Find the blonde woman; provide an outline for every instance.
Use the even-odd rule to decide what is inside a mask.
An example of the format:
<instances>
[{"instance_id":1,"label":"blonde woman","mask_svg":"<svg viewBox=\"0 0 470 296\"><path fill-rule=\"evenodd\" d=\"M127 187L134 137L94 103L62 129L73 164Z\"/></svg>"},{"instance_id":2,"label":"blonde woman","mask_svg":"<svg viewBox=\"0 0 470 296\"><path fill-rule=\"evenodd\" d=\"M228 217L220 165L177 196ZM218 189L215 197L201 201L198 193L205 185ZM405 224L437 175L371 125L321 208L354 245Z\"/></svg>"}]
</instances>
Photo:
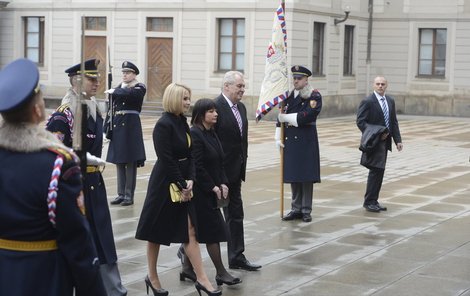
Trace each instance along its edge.
<instances>
[{"instance_id":1,"label":"blonde woman","mask_svg":"<svg viewBox=\"0 0 470 296\"><path fill-rule=\"evenodd\" d=\"M191 141L187 119L183 114L189 110L190 104L191 90L184 85L172 83L165 90L163 98L164 112L156 124L153 133L154 146L158 159L151 173L147 194L137 229L136 238L148 242L147 249L148 275L145 280L147 291L151 289L154 295L168 295L168 291L162 290L157 271L157 264L160 245L169 245L173 243L183 243L185 251L194 267L197 279L195 286L199 294L201 289L209 295L222 295L221 291L214 289L203 268L199 245L195 236L195 229L193 225L194 217L194 207L191 203L191 195L195 171L194 163L191 157ZM182 191L182 202L172 202L169 191L170 183L175 183Z\"/></svg>"}]
</instances>

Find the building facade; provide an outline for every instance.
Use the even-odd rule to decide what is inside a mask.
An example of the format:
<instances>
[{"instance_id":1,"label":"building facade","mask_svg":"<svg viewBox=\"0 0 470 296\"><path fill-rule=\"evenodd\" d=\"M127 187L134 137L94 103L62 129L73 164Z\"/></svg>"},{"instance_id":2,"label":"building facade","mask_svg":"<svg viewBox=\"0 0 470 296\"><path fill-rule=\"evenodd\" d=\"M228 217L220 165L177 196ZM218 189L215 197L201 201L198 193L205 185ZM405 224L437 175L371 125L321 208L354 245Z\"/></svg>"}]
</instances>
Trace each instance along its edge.
<instances>
[{"instance_id":1,"label":"building facade","mask_svg":"<svg viewBox=\"0 0 470 296\"><path fill-rule=\"evenodd\" d=\"M64 70L71 65L80 62L81 56L100 58L102 75L101 93L106 89L108 70L114 74L114 85L120 80L120 65L125 59L133 62L142 70L138 79L148 85L146 101L160 101L165 86L172 82L186 83L193 91L193 98L214 97L220 93L222 74L230 69L244 72L246 83L245 102L253 119L264 74L266 51L270 40L274 13L279 4L278 0L90 0L0 0L0 67L18 57L26 57L38 63L46 97L61 97L70 84ZM288 43L288 65L300 64L311 68L314 74L309 81L324 97L322 116L353 114L362 98L372 91L371 85L374 76L383 75L389 80L389 93L396 98L398 112L407 114L457 116L470 116L470 0L392 0L286 0L286 12Z\"/></svg>"}]
</instances>

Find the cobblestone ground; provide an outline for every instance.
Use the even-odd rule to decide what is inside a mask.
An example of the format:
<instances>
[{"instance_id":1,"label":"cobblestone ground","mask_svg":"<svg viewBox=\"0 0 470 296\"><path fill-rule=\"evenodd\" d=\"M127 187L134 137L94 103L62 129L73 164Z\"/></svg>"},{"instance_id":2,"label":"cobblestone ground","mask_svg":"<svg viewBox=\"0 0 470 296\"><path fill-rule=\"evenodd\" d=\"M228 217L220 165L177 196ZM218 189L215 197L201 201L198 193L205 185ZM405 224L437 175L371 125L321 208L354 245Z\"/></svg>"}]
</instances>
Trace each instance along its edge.
<instances>
[{"instance_id":1,"label":"cobblestone ground","mask_svg":"<svg viewBox=\"0 0 470 296\"><path fill-rule=\"evenodd\" d=\"M389 156L380 200L389 210L378 214L365 212L362 206L367 170L359 165L360 153L358 149L360 133L355 124L355 118L350 116L337 118L320 118L317 122L320 142L322 184L315 184L313 218L311 223L280 221L279 154L274 145L274 124L270 122L249 123L249 156L247 182L243 184L243 196L245 211L246 256L252 261L262 264L263 268L259 272L230 271L244 280L241 285L223 288L223 295L449 295L470 295L470 233L468 229L470 218L469 176L470 120L465 118L398 116L405 150L401 152L393 151ZM122 277L130 295L145 295L144 277L147 273L145 243L134 239L135 230L146 193L148 178L156 159L152 141L152 131L157 118L146 115L143 120L147 157L146 166L138 170L138 180L134 205L130 207L110 206ZM173 295L198 295L192 283L179 281L180 264L176 256L177 245L161 248L158 268L162 284ZM109 163L104 173L109 201L116 195L115 167ZM207 273L213 280L215 272L203 245L201 247ZM290 209L290 185L284 187L284 213ZM223 257L226 263L225 244L222 244Z\"/></svg>"}]
</instances>

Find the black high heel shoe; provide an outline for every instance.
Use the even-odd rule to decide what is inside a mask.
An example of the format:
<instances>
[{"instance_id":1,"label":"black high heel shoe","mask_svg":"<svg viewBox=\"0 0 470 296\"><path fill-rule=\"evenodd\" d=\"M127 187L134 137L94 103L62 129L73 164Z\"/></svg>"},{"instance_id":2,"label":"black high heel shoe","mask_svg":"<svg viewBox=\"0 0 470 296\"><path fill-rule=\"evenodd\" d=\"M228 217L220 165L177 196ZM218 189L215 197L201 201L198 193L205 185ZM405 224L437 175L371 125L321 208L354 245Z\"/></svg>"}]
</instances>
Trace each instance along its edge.
<instances>
[{"instance_id":1,"label":"black high heel shoe","mask_svg":"<svg viewBox=\"0 0 470 296\"><path fill-rule=\"evenodd\" d=\"M146 276L145 281L147 293L148 296L149 292L149 286L152 291L154 295L155 296L166 296L170 293L164 289L158 288L157 289L153 287L150 280L148 276Z\"/></svg>"},{"instance_id":2,"label":"black high heel shoe","mask_svg":"<svg viewBox=\"0 0 470 296\"><path fill-rule=\"evenodd\" d=\"M183 271L180 272L180 281L185 281L185 279L188 279L192 281L192 282L196 282L196 276L194 272L195 271L188 272L183 270Z\"/></svg>"},{"instance_id":3,"label":"black high heel shoe","mask_svg":"<svg viewBox=\"0 0 470 296\"><path fill-rule=\"evenodd\" d=\"M203 290L209 296L218 296L222 295L222 291L220 290L209 291L209 290L197 281L196 280L195 287L199 295L200 296L201 296L201 291L199 290Z\"/></svg>"},{"instance_id":4,"label":"black high heel shoe","mask_svg":"<svg viewBox=\"0 0 470 296\"><path fill-rule=\"evenodd\" d=\"M223 284L229 285L229 286L238 284L242 282L243 281L239 278L235 277L231 280L226 280L222 278L223 277L217 275L215 278L217 285L220 286Z\"/></svg>"}]
</instances>

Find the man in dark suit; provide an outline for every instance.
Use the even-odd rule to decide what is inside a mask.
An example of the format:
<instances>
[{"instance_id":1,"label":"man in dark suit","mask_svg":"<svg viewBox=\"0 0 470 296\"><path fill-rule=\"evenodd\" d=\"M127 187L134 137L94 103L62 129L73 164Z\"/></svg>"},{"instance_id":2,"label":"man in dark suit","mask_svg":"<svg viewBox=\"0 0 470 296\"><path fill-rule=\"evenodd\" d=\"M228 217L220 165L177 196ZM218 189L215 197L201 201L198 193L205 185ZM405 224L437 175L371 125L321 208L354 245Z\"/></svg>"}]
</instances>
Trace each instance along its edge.
<instances>
[{"instance_id":1,"label":"man in dark suit","mask_svg":"<svg viewBox=\"0 0 470 296\"><path fill-rule=\"evenodd\" d=\"M228 246L228 255L229 267L232 269L243 269L252 271L260 269L260 265L250 263L245 257L243 253L245 249L243 221L244 216L243 205L241 195L241 182L245 180L248 144L248 123L245 105L241 102L245 89L245 84L243 74L236 71L230 71L225 74L223 81L222 92L215 100L218 116L217 124L215 126L215 130L221 142L225 154L224 161L225 172L228 179L229 197L230 201L228 207L224 207L224 214L229 231Z\"/></svg>"},{"instance_id":2,"label":"man in dark suit","mask_svg":"<svg viewBox=\"0 0 470 296\"><path fill-rule=\"evenodd\" d=\"M399 152L403 149L398 121L396 115L395 102L392 97L385 95L385 91L387 87L387 81L383 76L379 76L374 79L373 88L374 92L360 103L357 113L357 125L363 134L370 125L379 125L387 128L385 132L381 135L381 139L372 152L363 152L361 163L369 169L365 198L363 206L367 211L374 212L386 211L387 208L379 204L378 200L385 169L387 154L387 150L392 150L391 140L393 139Z\"/></svg>"}]
</instances>

